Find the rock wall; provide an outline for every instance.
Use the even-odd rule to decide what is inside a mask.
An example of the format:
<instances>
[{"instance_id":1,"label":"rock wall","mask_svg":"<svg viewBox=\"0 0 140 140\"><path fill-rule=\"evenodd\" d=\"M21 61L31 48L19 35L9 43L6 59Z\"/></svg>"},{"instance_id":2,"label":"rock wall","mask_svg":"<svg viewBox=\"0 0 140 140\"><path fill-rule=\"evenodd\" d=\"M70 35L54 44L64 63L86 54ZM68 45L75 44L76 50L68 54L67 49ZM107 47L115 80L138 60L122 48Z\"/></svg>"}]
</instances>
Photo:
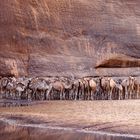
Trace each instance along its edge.
<instances>
[{"instance_id":1,"label":"rock wall","mask_svg":"<svg viewBox=\"0 0 140 140\"><path fill-rule=\"evenodd\" d=\"M20 76L24 75L31 76L52 76L63 75L68 76L75 75L80 77L83 76L99 76L103 75L107 76L117 76L140 75L140 7L140 0L1 0L0 3L0 75L6 76L11 75Z\"/></svg>"}]
</instances>

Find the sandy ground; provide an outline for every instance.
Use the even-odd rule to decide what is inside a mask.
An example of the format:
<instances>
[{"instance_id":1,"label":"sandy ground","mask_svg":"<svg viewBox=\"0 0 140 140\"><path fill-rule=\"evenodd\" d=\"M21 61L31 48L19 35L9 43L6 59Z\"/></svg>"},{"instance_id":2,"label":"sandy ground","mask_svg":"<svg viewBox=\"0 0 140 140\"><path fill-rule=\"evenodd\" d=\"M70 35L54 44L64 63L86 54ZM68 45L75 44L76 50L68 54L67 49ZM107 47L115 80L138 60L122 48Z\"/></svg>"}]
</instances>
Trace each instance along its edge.
<instances>
[{"instance_id":1,"label":"sandy ground","mask_svg":"<svg viewBox=\"0 0 140 140\"><path fill-rule=\"evenodd\" d=\"M84 133L94 133L94 138L96 132L100 133L114 136L115 135L122 136L126 137L127 136L131 138L135 138L140 139L140 100L126 100L118 101L112 100L114 101L51 101L39 102L38 104L34 104L30 106L20 107L8 107L6 108L0 107L0 117L1 127L5 129L1 133L7 132L6 129L5 124L14 125L14 128L18 126L15 124L21 124L17 127L29 127L29 123L31 128L45 128L49 131L54 129L56 133L57 132L61 132L61 136L62 130L68 130L65 134L68 138L71 137L67 134L74 133L70 136L76 136L78 138ZM87 136L90 139L93 139L93 137L84 135L81 139L88 139ZM50 135L54 137L54 133ZM58 137L56 134L55 132L55 136ZM81 134L77 136L78 133ZM78 130L78 132L74 132Z\"/></svg>"}]
</instances>

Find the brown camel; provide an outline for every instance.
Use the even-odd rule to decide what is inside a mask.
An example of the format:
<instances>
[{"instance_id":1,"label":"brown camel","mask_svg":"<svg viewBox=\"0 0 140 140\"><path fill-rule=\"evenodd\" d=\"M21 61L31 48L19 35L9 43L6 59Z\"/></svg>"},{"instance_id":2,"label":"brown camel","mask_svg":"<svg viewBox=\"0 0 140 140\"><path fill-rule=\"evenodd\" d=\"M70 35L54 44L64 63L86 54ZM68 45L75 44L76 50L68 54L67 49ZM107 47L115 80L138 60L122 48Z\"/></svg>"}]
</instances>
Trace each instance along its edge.
<instances>
[{"instance_id":1,"label":"brown camel","mask_svg":"<svg viewBox=\"0 0 140 140\"><path fill-rule=\"evenodd\" d=\"M136 93L136 97L135 95L136 99L139 99L140 93L140 78L138 76L136 79L135 77L134 84L134 92Z\"/></svg>"},{"instance_id":2,"label":"brown camel","mask_svg":"<svg viewBox=\"0 0 140 140\"><path fill-rule=\"evenodd\" d=\"M97 84L96 86L96 83L93 78L89 81L90 93L91 91L89 99L90 98L92 101L95 97L96 89Z\"/></svg>"},{"instance_id":3,"label":"brown camel","mask_svg":"<svg viewBox=\"0 0 140 140\"><path fill-rule=\"evenodd\" d=\"M85 88L85 92L84 95L85 95L84 99L88 99L89 101L90 97L90 89L89 82L91 79L91 77L86 77L84 78L83 79L84 84Z\"/></svg>"},{"instance_id":4,"label":"brown camel","mask_svg":"<svg viewBox=\"0 0 140 140\"><path fill-rule=\"evenodd\" d=\"M73 97L75 101L76 99L77 101L79 88L80 86L79 79L75 79L77 80L74 80L73 85L73 94L72 99Z\"/></svg>"},{"instance_id":5,"label":"brown camel","mask_svg":"<svg viewBox=\"0 0 140 140\"><path fill-rule=\"evenodd\" d=\"M124 79L121 84L122 85L125 97L123 98L128 99L128 93L129 81L128 79Z\"/></svg>"},{"instance_id":6,"label":"brown camel","mask_svg":"<svg viewBox=\"0 0 140 140\"><path fill-rule=\"evenodd\" d=\"M67 79L62 82L64 86L64 90L63 97L65 100L66 98L71 99L71 96L73 92L73 81L69 79Z\"/></svg>"},{"instance_id":7,"label":"brown camel","mask_svg":"<svg viewBox=\"0 0 140 140\"><path fill-rule=\"evenodd\" d=\"M129 76L129 99L131 99L133 95L134 88L134 84L135 78L131 76Z\"/></svg>"},{"instance_id":8,"label":"brown camel","mask_svg":"<svg viewBox=\"0 0 140 140\"><path fill-rule=\"evenodd\" d=\"M108 99L108 91L110 90L110 86L108 78L104 77L100 77L102 78L99 78L100 84L101 90L102 88L102 92L103 96L102 94L102 99L106 99L106 95Z\"/></svg>"},{"instance_id":9,"label":"brown camel","mask_svg":"<svg viewBox=\"0 0 140 140\"><path fill-rule=\"evenodd\" d=\"M55 81L55 82L50 84L49 87L48 91L47 92L47 99L51 99L51 95L52 97L51 93L53 92L53 97L54 95L54 91L58 91L56 92L59 93L59 97L61 101L63 99L63 95L64 91L65 88L63 83L59 81Z\"/></svg>"},{"instance_id":10,"label":"brown camel","mask_svg":"<svg viewBox=\"0 0 140 140\"><path fill-rule=\"evenodd\" d=\"M78 89L79 96L78 94L79 100L80 100L84 99L85 87L85 81L82 79L78 79L79 83L79 91Z\"/></svg>"},{"instance_id":11,"label":"brown camel","mask_svg":"<svg viewBox=\"0 0 140 140\"><path fill-rule=\"evenodd\" d=\"M130 76L129 77L128 79L124 79L121 84L122 85L125 92L125 99L128 99L132 97L132 95L134 88L134 84L135 78Z\"/></svg>"},{"instance_id":12,"label":"brown camel","mask_svg":"<svg viewBox=\"0 0 140 140\"><path fill-rule=\"evenodd\" d=\"M109 82L110 93L109 94L109 98L110 100L114 97L112 97L113 91L114 90L116 86L116 82L111 78L108 78Z\"/></svg>"}]
</instances>

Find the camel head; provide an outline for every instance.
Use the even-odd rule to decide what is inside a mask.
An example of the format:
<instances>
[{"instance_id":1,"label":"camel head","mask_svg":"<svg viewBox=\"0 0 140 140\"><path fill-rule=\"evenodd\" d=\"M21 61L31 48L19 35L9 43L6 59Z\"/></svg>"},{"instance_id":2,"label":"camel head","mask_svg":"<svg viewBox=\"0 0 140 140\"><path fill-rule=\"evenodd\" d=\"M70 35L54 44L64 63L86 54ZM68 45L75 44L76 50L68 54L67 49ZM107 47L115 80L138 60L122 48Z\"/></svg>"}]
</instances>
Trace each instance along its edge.
<instances>
[{"instance_id":1,"label":"camel head","mask_svg":"<svg viewBox=\"0 0 140 140\"><path fill-rule=\"evenodd\" d=\"M135 77L129 76L129 80L130 80L134 81L135 79Z\"/></svg>"},{"instance_id":2,"label":"camel head","mask_svg":"<svg viewBox=\"0 0 140 140\"><path fill-rule=\"evenodd\" d=\"M135 81L135 78L131 76L129 76L129 84L132 84L133 85Z\"/></svg>"}]
</instances>

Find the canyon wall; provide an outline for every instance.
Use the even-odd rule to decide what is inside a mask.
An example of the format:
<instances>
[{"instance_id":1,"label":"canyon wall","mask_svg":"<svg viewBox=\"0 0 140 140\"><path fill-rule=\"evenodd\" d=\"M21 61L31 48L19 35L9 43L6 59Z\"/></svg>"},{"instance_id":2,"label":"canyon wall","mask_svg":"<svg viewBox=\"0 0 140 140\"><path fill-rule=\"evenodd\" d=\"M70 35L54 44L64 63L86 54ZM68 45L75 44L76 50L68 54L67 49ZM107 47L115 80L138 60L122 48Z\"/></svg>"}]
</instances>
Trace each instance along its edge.
<instances>
[{"instance_id":1,"label":"canyon wall","mask_svg":"<svg viewBox=\"0 0 140 140\"><path fill-rule=\"evenodd\" d=\"M86 76L117 76L140 75L140 7L140 0L1 0L0 3L0 75L5 76L12 76L10 75L21 76L25 75L28 76L72 76L74 75L79 77Z\"/></svg>"}]
</instances>

